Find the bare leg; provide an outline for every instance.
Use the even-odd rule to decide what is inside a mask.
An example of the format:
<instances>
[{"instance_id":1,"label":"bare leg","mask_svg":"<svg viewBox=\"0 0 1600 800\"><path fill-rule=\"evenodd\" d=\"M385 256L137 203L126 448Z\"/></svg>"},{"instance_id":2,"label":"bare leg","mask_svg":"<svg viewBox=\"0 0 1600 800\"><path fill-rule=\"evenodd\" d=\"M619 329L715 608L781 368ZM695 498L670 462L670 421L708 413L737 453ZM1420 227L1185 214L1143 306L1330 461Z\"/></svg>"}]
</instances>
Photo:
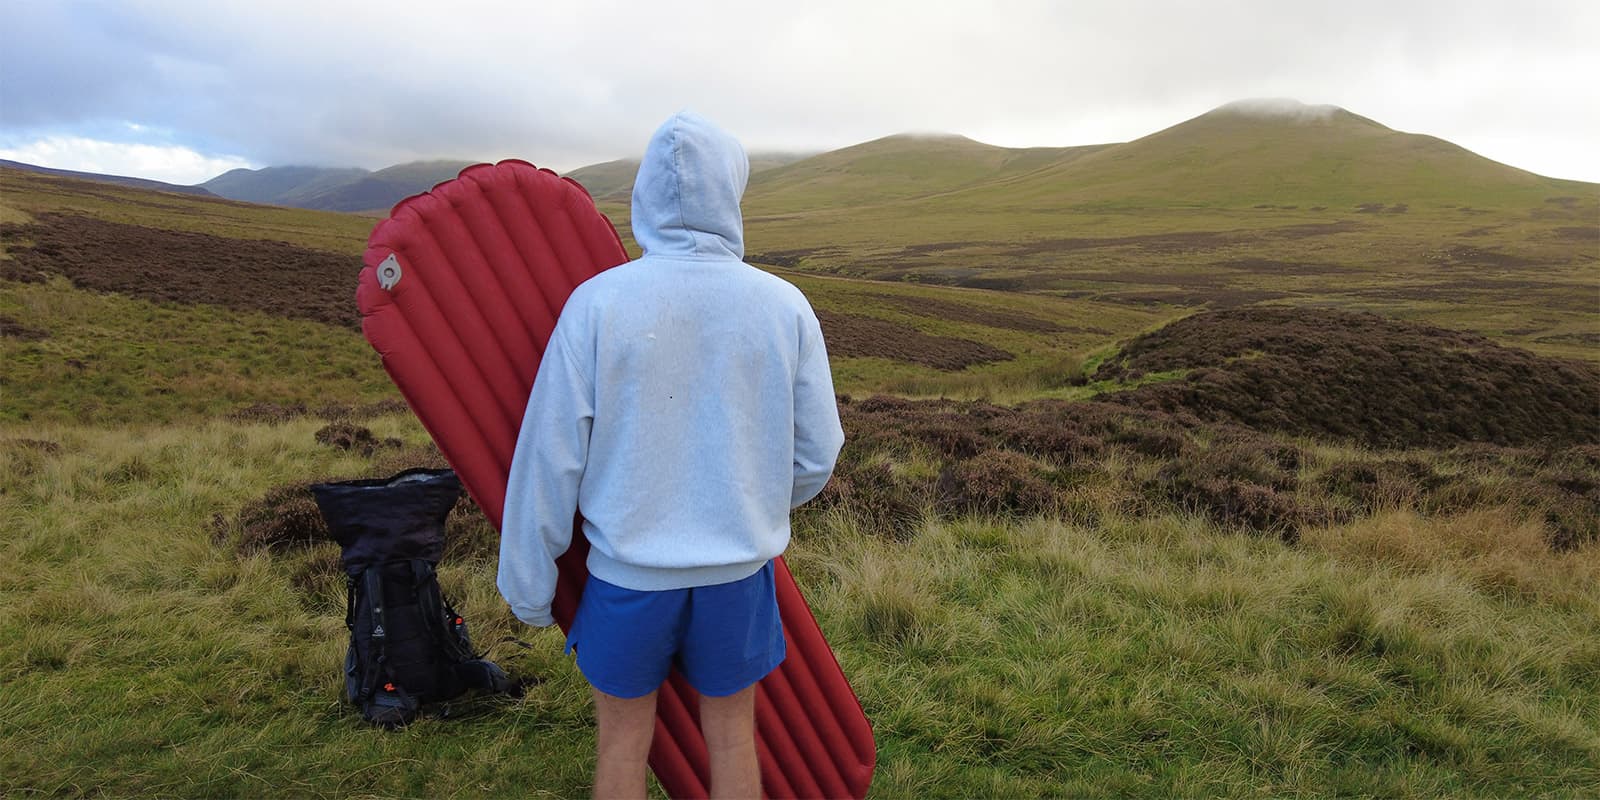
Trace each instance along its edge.
<instances>
[{"instance_id":1,"label":"bare leg","mask_svg":"<svg viewBox=\"0 0 1600 800\"><path fill-rule=\"evenodd\" d=\"M618 698L594 689L597 726L597 760L594 796L597 800L646 798L646 763L655 727L656 691L642 697L628 699Z\"/></svg>"},{"instance_id":2,"label":"bare leg","mask_svg":"<svg viewBox=\"0 0 1600 800\"><path fill-rule=\"evenodd\" d=\"M761 784L754 734L754 707L755 685L727 697L701 697L699 706L701 727L709 752L711 772L710 794L713 799L744 800L761 797Z\"/></svg>"}]
</instances>

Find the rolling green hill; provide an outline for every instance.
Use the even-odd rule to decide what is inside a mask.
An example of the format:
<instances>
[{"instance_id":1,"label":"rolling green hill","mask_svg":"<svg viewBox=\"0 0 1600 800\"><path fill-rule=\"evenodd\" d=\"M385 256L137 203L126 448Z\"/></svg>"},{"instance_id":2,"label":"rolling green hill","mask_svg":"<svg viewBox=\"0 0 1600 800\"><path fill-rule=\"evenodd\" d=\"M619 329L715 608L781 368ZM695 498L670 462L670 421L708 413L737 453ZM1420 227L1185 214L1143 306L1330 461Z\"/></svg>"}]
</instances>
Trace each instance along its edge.
<instances>
[{"instance_id":1,"label":"rolling green hill","mask_svg":"<svg viewBox=\"0 0 1600 800\"><path fill-rule=\"evenodd\" d=\"M1539 203L1549 196L1582 192L1586 184L1540 177L1484 158L1432 136L1401 133L1340 108L1241 102L1227 105L1165 130L1064 163L1060 162L1000 186L975 188L974 193L1003 190L1012 200L1050 207L1106 209L1213 208L1250 209L1261 203L1347 209L1366 204L1457 207L1463 204L1488 207Z\"/></svg>"},{"instance_id":2,"label":"rolling green hill","mask_svg":"<svg viewBox=\"0 0 1600 800\"><path fill-rule=\"evenodd\" d=\"M564 174L579 182L598 201L604 200L625 203L629 202L635 177L640 163L638 159L620 159L582 167Z\"/></svg>"},{"instance_id":3,"label":"rolling green hill","mask_svg":"<svg viewBox=\"0 0 1600 800\"><path fill-rule=\"evenodd\" d=\"M463 160L433 160L399 164L373 172L358 168L270 167L258 170L232 170L200 185L221 197L248 202L288 206L316 210L354 212L386 212L395 203L408 196L425 191L438 183L455 177L459 170L476 162Z\"/></svg>"},{"instance_id":4,"label":"rolling green hill","mask_svg":"<svg viewBox=\"0 0 1600 800\"><path fill-rule=\"evenodd\" d=\"M441 182L454 178L460 170L477 162L468 160L435 160L414 162L392 166L372 173L353 182L312 194L300 199L297 206L332 211L369 212L386 213L393 204L408 196L426 191Z\"/></svg>"},{"instance_id":5,"label":"rolling green hill","mask_svg":"<svg viewBox=\"0 0 1600 800\"><path fill-rule=\"evenodd\" d=\"M240 168L225 173L198 185L219 196L245 202L302 207L303 199L358 180L370 174L368 170L357 168L334 168L303 166L276 166L253 170Z\"/></svg>"},{"instance_id":6,"label":"rolling green hill","mask_svg":"<svg viewBox=\"0 0 1600 800\"><path fill-rule=\"evenodd\" d=\"M0 168L37 173L47 175L112 184L148 190L205 196L221 196L202 186L188 186L172 184L148 179L45 167L0 158Z\"/></svg>"},{"instance_id":7,"label":"rolling green hill","mask_svg":"<svg viewBox=\"0 0 1600 800\"><path fill-rule=\"evenodd\" d=\"M1595 269L1600 262L1600 185L1539 176L1494 162L1433 137L1398 132L1345 110L1277 101L1235 103L1129 143L1085 148L1007 151L956 137L892 137L803 160L753 180L745 207L749 258L806 272L1045 293L1139 305L1222 308L1262 302L1322 304L1387 313L1511 338L1542 352L1595 359L1600 323L1594 314ZM623 217L626 207L606 206Z\"/></svg>"},{"instance_id":8,"label":"rolling green hill","mask_svg":"<svg viewBox=\"0 0 1600 800\"><path fill-rule=\"evenodd\" d=\"M582 184L597 201L628 204L639 163L639 159L620 159L578 168L564 174ZM749 154L750 172L752 178L760 173L778 168L810 157L806 154L777 152L758 152Z\"/></svg>"},{"instance_id":9,"label":"rolling green hill","mask_svg":"<svg viewBox=\"0 0 1600 800\"><path fill-rule=\"evenodd\" d=\"M923 196L1023 175L1048 165L1068 163L1108 146L1010 149L984 144L964 137L947 135L896 135L822 154L753 177L746 198L748 213L755 215L870 203Z\"/></svg>"}]
</instances>

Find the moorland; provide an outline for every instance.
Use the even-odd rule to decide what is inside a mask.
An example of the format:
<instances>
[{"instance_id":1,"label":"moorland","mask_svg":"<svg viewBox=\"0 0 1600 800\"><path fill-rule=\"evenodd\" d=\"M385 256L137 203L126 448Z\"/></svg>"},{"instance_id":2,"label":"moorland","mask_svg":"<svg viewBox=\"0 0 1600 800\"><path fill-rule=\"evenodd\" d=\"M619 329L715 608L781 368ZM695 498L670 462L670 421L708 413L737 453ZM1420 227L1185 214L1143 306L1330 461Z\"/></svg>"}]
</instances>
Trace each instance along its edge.
<instances>
[{"instance_id":1,"label":"moorland","mask_svg":"<svg viewBox=\"0 0 1600 800\"><path fill-rule=\"evenodd\" d=\"M893 137L829 153L761 164L745 200L749 259L803 288L823 322L849 442L824 496L798 513L789 561L875 726L881 756L875 797L1226 796L1583 797L1600 785L1600 253L1600 187L1531 175L1337 109L1226 107L1125 145L1007 150L953 137ZM0 553L1 794L216 796L585 796L592 749L586 689L553 634L519 627L494 592L495 533L468 500L453 513L441 581L492 656L529 684L525 697L472 699L396 734L366 728L339 701L344 583L306 486L443 463L361 339L351 292L371 217L196 197L0 169ZM598 202L626 235L625 163L591 180Z\"/></svg>"}]
</instances>

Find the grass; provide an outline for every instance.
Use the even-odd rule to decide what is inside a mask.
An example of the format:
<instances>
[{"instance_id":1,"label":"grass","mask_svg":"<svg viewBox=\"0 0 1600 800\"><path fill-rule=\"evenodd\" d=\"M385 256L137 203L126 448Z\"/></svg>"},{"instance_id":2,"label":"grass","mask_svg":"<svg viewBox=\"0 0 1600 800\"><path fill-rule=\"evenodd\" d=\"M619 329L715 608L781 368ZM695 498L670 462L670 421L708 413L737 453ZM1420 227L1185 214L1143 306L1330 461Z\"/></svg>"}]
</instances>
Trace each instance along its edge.
<instances>
[{"instance_id":1,"label":"grass","mask_svg":"<svg viewBox=\"0 0 1600 800\"><path fill-rule=\"evenodd\" d=\"M829 627L878 730L884 760L875 790L883 796L1485 796L1578 794L1599 780L1594 665L1596 638L1592 552L1544 564L1540 576L1579 592L1571 605L1506 599L1477 585L1469 559L1438 559L1402 570L1382 559L1347 564L1316 547L1298 550L1264 539L1222 536L1191 518L1110 519L1093 530L1042 519L1011 523L969 518L929 524L907 544L889 544L843 525L792 558Z\"/></svg>"},{"instance_id":2,"label":"grass","mask_svg":"<svg viewBox=\"0 0 1600 800\"><path fill-rule=\"evenodd\" d=\"M802 290L816 309L871 317L909 325L923 333L973 340L1003 349L1015 356L1012 360L951 372L877 358L831 358L836 386L839 392L855 395L878 393L1016 402L1036 396L1086 396L1094 393L1070 385L1087 360L1108 349L1106 342L1152 330L1181 313L1175 310L1153 310L1042 295L1030 296L987 290L875 282L774 270ZM1044 328L1030 328L1029 321L1048 323ZM953 317L952 306L963 310Z\"/></svg>"},{"instance_id":3,"label":"grass","mask_svg":"<svg viewBox=\"0 0 1600 800\"><path fill-rule=\"evenodd\" d=\"M379 363L358 332L343 328L209 306L162 303L75 290L59 277L44 285L0 281L0 313L49 335L36 341L0 337L0 358L6 365L0 392L0 421L71 421L121 424L223 414L259 402L321 404L332 401L358 403L396 396Z\"/></svg>"},{"instance_id":4,"label":"grass","mask_svg":"<svg viewBox=\"0 0 1600 800\"><path fill-rule=\"evenodd\" d=\"M829 500L799 514L789 561L875 725L881 755L873 797L1178 796L1590 797L1600 785L1600 566L1592 518L1595 459L1584 447L1381 451L1254 433L1239 441L1155 415L1110 423L1085 410L1080 422L973 404L1013 446L953 457L937 448L963 445L965 406L905 412L905 429L859 429ZM0 796L585 796L594 752L587 690L553 633L520 627L496 595L491 537L441 566L441 580L483 648L515 635L532 647L492 647L492 658L535 684L524 699L473 699L397 734L369 729L339 701L343 597L333 546L246 547L234 516L281 486L386 473L423 448L427 436L404 414L361 421L376 437L409 444L368 457L317 443L321 418L283 414L272 424L235 420L243 405L363 405L395 394L359 333L315 322L82 291L59 279L43 284L0 282L0 318L26 335L0 338L0 609ZM1014 358L954 372L867 356L833 363L857 427L872 392L1010 403L1047 397L1071 399L1184 377L1182 368L1091 381L1127 340L1200 308L1257 302L1364 309L1471 330L1548 354L1597 359L1600 323L1593 314L1594 185L1485 173L1468 189L1443 171L1399 169L1437 144L1362 131L1360 155L1394 174L1381 198L1272 189L1295 151L1258 142L1249 180L1221 179L1169 137L1103 150L1014 152L950 140L925 153L916 140L893 140L761 174L747 208L750 250L827 309L1002 348ZM203 200L0 171L0 225L62 210L118 222L358 254L371 219ZM1234 504L1276 496L1260 534L1292 521L1297 543L1254 533ZM1190 143L1224 149L1241 140L1205 125ZM1195 191L1177 200L1150 188L1181 175ZM946 471L965 481L963 506L950 505ZM606 205L626 236L627 209Z\"/></svg>"},{"instance_id":5,"label":"grass","mask_svg":"<svg viewBox=\"0 0 1600 800\"><path fill-rule=\"evenodd\" d=\"M0 280L0 314L49 335L42 339L0 338L0 357L8 365L0 389L0 422L157 422L228 413L255 403L320 405L327 402L364 403L395 396L394 390L361 334L346 328L206 305L187 305L81 291L59 277L43 285ZM862 281L794 276L819 309L850 309L852 313L908 324L924 332L985 342L1017 354L1014 360L952 372L878 358L833 359L837 391L858 396L881 392L1014 402L1038 395L1077 397L1132 385L1103 383L1079 388L1064 385L1081 371L1082 354L1102 350L1106 334L1130 335L1159 325L1160 316L1147 312L1047 296L1015 303L999 292L890 285L879 291ZM1080 330L1061 332L1017 331L976 322L944 319L914 310L919 299L970 304L980 321L983 314L1024 311Z\"/></svg>"},{"instance_id":6,"label":"grass","mask_svg":"<svg viewBox=\"0 0 1600 800\"><path fill-rule=\"evenodd\" d=\"M212 516L273 485L317 474L361 475L364 465L333 450L310 445L313 422L270 427L219 423L132 431L47 427L27 431L59 443L60 453L8 474L2 500L9 530L3 548L14 567L5 577L4 666L0 679L0 726L8 746L0 757L0 795L69 794L200 796L327 795L482 796L489 787L543 786L571 796L588 771L574 756L583 749L585 688L552 667L560 647L545 636L518 666L526 673L552 674L552 681L528 701L471 719L426 723L395 737L366 728L342 713L335 678L343 650L342 587L326 585L325 597L306 597L289 581L289 565L268 555L240 556L212 534ZM444 575L485 644L509 630L503 610L493 609L492 564L452 565ZM393 418L386 428L419 439L415 426Z\"/></svg>"},{"instance_id":7,"label":"grass","mask_svg":"<svg viewBox=\"0 0 1600 800\"><path fill-rule=\"evenodd\" d=\"M246 240L261 239L287 242L308 248L357 256L363 251L366 238L374 224L374 219L346 214L250 204L181 194L145 191L115 185L60 178L17 170L0 169L0 222L20 222L42 212L64 212L91 216L108 221L163 229L198 232Z\"/></svg>"},{"instance_id":8,"label":"grass","mask_svg":"<svg viewBox=\"0 0 1600 800\"><path fill-rule=\"evenodd\" d=\"M1494 508L1429 518L1402 509L1304 534L1301 546L1226 532L1190 515L1105 516L1093 528L1047 518L926 517L907 541L889 541L838 508L802 515L789 561L873 721L881 753L873 797L1070 796L1582 796L1600 782L1600 578L1594 546L1560 554L1543 547L1539 522ZM282 483L370 473L372 461L316 444L312 419L258 426L212 420L116 430L65 424L0 427L7 458L0 476L1 553L10 566L0 584L0 729L0 794L223 796L583 796L593 749L585 684L560 652L558 635L519 628L494 593L492 557L465 558L443 567L443 585L469 618L480 648L510 634L531 640L532 649L497 648L492 656L519 674L544 678L523 700L468 701L453 720L428 720L396 735L367 728L338 701L343 586L324 566L329 550L239 553L213 522ZM426 441L408 417L371 421L377 436ZM19 436L56 443L56 450L15 442Z\"/></svg>"}]
</instances>

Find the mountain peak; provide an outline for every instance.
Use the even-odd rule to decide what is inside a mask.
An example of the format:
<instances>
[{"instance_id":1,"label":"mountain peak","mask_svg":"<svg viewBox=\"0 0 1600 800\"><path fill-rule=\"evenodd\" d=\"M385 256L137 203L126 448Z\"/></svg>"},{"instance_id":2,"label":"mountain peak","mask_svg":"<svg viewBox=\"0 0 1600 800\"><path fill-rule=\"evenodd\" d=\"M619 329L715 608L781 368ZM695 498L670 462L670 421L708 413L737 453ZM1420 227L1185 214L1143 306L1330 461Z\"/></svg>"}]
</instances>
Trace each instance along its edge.
<instances>
[{"instance_id":1,"label":"mountain peak","mask_svg":"<svg viewBox=\"0 0 1600 800\"><path fill-rule=\"evenodd\" d=\"M1274 119L1285 119L1298 122L1316 122L1332 120L1336 116L1350 114L1344 108L1327 104L1307 104L1291 98L1275 97L1277 98L1247 98L1225 104L1213 110L1210 114L1229 114Z\"/></svg>"},{"instance_id":2,"label":"mountain peak","mask_svg":"<svg viewBox=\"0 0 1600 800\"><path fill-rule=\"evenodd\" d=\"M1240 124L1305 126L1310 127L1330 127L1350 132L1362 130L1372 133L1392 131L1380 123L1332 104L1309 104L1290 98L1248 98L1224 104L1190 121L1205 121L1212 124L1223 123L1234 127Z\"/></svg>"}]
</instances>

